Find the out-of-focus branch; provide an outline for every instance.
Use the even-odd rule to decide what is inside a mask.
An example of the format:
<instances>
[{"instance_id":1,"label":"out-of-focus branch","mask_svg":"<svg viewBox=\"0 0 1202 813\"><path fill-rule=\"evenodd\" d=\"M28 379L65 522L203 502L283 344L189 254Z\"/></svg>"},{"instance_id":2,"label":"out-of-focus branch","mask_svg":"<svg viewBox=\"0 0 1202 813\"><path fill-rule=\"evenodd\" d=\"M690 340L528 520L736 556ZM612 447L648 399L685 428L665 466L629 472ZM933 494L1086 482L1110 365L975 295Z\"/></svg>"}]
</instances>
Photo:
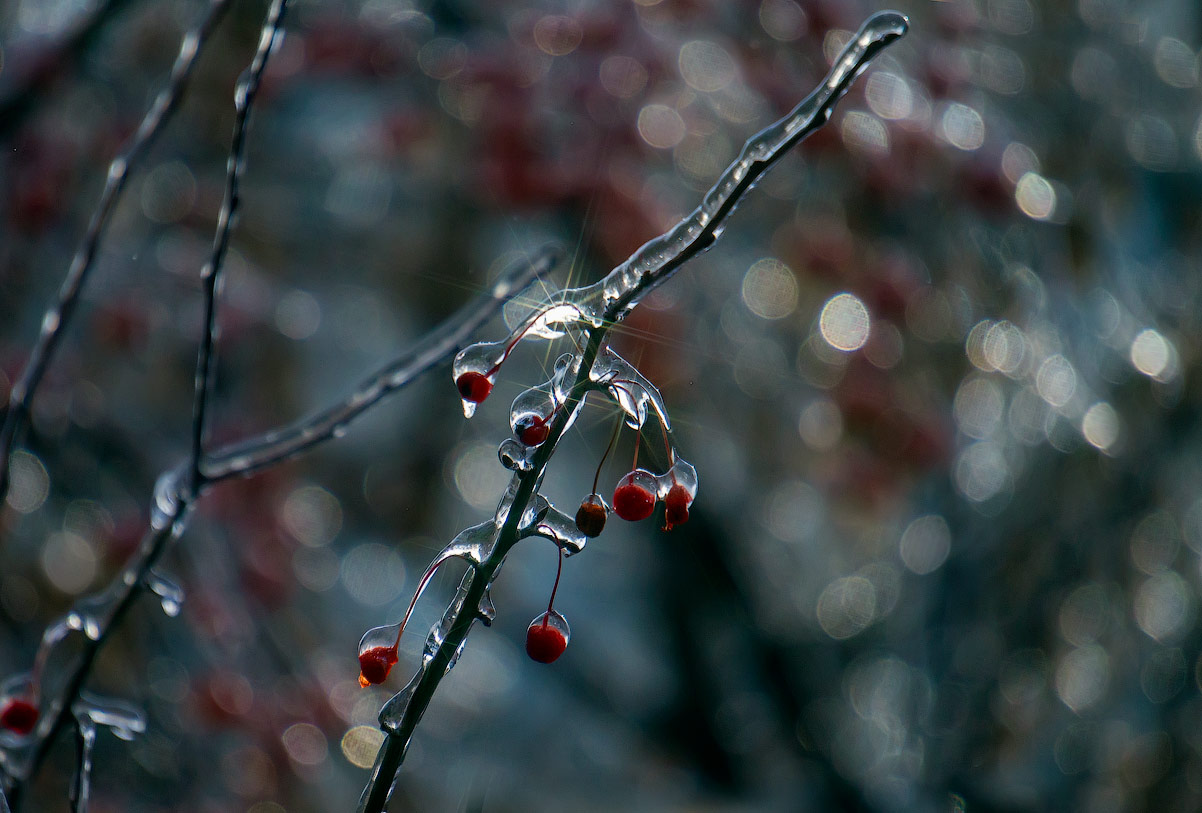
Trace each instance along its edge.
<instances>
[{"instance_id":1,"label":"out-of-focus branch","mask_svg":"<svg viewBox=\"0 0 1202 813\"><path fill-rule=\"evenodd\" d=\"M10 453L25 429L32 401L74 313L110 218L131 171L142 159L177 107L185 92L200 52L230 4L230 0L211 0L209 8L198 24L184 35L166 87L157 95L125 149L111 162L100 199L72 261L56 302L44 315L40 335L21 374L11 388L9 403L0 428L0 500L8 489ZM0 111L0 123L7 119Z\"/></svg>"},{"instance_id":2,"label":"out-of-focus branch","mask_svg":"<svg viewBox=\"0 0 1202 813\"><path fill-rule=\"evenodd\" d=\"M83 14L67 32L56 41L46 45L31 57L31 63L22 70L9 87L0 90L0 140L11 133L34 107L46 86L51 83L69 61L88 48L110 19L127 4L129 0L101 0L90 10Z\"/></svg>"}]
</instances>

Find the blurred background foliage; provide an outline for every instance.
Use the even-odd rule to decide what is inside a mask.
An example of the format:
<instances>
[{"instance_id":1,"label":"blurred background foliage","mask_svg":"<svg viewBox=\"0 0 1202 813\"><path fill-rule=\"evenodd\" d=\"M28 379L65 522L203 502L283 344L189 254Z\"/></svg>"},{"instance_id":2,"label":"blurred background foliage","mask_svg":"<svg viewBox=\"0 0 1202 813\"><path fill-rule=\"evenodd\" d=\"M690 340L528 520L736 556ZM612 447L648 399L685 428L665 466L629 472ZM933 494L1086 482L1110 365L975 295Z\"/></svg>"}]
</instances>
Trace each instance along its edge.
<instances>
[{"instance_id":1,"label":"blurred background foliage","mask_svg":"<svg viewBox=\"0 0 1202 813\"><path fill-rule=\"evenodd\" d=\"M573 622L573 645L552 668L522 657L522 630L546 598L556 564L547 545L520 548L496 586L496 625L476 632L416 734L392 810L1195 810L1202 806L1202 709L1198 621L1202 527L1199 323L1202 8L1189 0L898 0L913 30L865 75L826 128L787 157L738 211L723 241L639 308L614 343L660 386L702 482L691 522L668 533L617 521L566 567L556 606ZM553 240L568 250L556 282L592 281L691 208L744 141L806 95L872 6L859 0L296 1L252 119L244 200L224 290L215 440L234 440L323 407L426 331L517 254ZM374 753L383 688L358 689L354 647L365 628L397 619L429 557L460 529L490 514L507 480L494 449L508 433L506 400L545 375L556 352L520 349L475 420L464 421L448 374L428 376L312 455L210 493L169 563L189 593L181 616L167 619L147 599L101 656L91 685L144 706L150 730L133 744L100 738L94 811L319 811L351 809ZM265 4L237 1L207 50L183 106L130 184L103 245L88 295L40 397L0 520L0 674L27 671L43 627L115 573L143 531L154 476L185 456L201 303L198 280L220 199L233 114L232 86L252 54ZM165 81L181 35L205 10L201 0L114 3L87 38L70 36L93 11L84 0L6 0L0 17L0 396L17 376L99 194L107 165ZM545 492L568 511L587 493L613 418L593 407L561 447ZM51 810L66 793L72 749L60 742L28 809ZM436 619L458 576L443 573L417 611L419 629ZM627 432L602 475L603 492L624 472L634 441ZM401 671L417 661L421 634L403 642Z\"/></svg>"}]
</instances>

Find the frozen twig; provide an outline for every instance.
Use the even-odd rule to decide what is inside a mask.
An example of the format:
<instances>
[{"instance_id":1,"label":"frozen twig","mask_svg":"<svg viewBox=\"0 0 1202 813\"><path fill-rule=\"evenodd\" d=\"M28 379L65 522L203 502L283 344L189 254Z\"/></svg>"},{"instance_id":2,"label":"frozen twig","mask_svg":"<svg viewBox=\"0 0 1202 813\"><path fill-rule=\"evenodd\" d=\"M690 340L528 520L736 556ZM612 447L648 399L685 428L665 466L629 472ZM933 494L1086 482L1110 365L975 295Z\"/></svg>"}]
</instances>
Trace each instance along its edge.
<instances>
[{"instance_id":1,"label":"frozen twig","mask_svg":"<svg viewBox=\"0 0 1202 813\"><path fill-rule=\"evenodd\" d=\"M0 428L0 501L7 491L11 450L23 433L33 399L76 308L110 218L131 171L143 157L178 105L183 96L201 50L230 4L230 0L211 0L209 8L199 23L184 35L166 87L158 94L125 149L110 164L100 199L72 261L56 302L44 315L40 335L20 376L11 388L8 407Z\"/></svg>"},{"instance_id":2,"label":"frozen twig","mask_svg":"<svg viewBox=\"0 0 1202 813\"><path fill-rule=\"evenodd\" d=\"M418 344L363 382L344 400L305 420L217 450L205 456L201 464L202 484L216 483L235 476L247 476L281 461L295 456L336 435L352 421L388 395L403 387L459 350L479 328L507 302L537 279L546 275L558 261L558 250L548 247L536 251L532 258L518 261L508 268L487 291L421 340Z\"/></svg>"},{"instance_id":3,"label":"frozen twig","mask_svg":"<svg viewBox=\"0 0 1202 813\"><path fill-rule=\"evenodd\" d=\"M572 424L588 393L597 388L593 369L610 328L623 319L648 291L665 281L683 264L708 248L720 237L727 218L760 177L790 148L827 122L834 107L860 73L881 50L905 34L909 23L902 14L884 11L869 18L845 48L823 83L788 115L747 141L740 155L705 196L701 205L671 230L644 245L594 287L563 293L562 303L583 303L592 292L600 292L605 312L591 318L572 304L581 320L589 323L567 397L556 411L547 436L524 467L519 468L503 500L504 520L479 550L441 622L432 631L420 666L408 685L385 704L380 713L381 728L386 734L360 802L359 813L381 813L386 805L412 735L443 677L454 664L476 619L489 619L488 587L511 549L524 536L523 530L547 466L564 431Z\"/></svg>"},{"instance_id":4,"label":"frozen twig","mask_svg":"<svg viewBox=\"0 0 1202 813\"><path fill-rule=\"evenodd\" d=\"M256 51L249 68L234 90L236 113L227 169L226 184L210 258L201 272L204 300L203 333L199 348L194 388L193 430L189 472L189 488L195 493L201 486L201 466L208 405L214 379L217 324L217 297L222 268L240 201L239 184L245 165L244 153L248 120L270 54L278 36L287 0L272 0Z\"/></svg>"}]
</instances>

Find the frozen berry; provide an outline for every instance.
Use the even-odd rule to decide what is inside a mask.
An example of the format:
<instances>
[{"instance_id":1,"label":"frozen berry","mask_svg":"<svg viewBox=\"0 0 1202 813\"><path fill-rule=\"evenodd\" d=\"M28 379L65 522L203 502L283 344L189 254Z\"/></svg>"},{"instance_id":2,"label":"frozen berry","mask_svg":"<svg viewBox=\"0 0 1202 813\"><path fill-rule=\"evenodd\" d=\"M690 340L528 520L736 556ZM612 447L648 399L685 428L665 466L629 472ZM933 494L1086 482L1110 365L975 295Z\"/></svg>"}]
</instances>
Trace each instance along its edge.
<instances>
[{"instance_id":1,"label":"frozen berry","mask_svg":"<svg viewBox=\"0 0 1202 813\"><path fill-rule=\"evenodd\" d=\"M615 489L612 501L615 513L624 520L635 521L646 519L654 512L655 505L654 478L650 473L639 468L621 477Z\"/></svg>"},{"instance_id":2,"label":"frozen berry","mask_svg":"<svg viewBox=\"0 0 1202 813\"><path fill-rule=\"evenodd\" d=\"M550 431L548 420L534 415L521 418L517 423L515 429L518 438L524 445L532 447L540 445L548 438Z\"/></svg>"},{"instance_id":3,"label":"frozen berry","mask_svg":"<svg viewBox=\"0 0 1202 813\"><path fill-rule=\"evenodd\" d=\"M393 665L398 661L397 647L376 646L366 650L359 655L359 661L361 669L359 680L360 685L365 688L369 685L382 683L387 677Z\"/></svg>"},{"instance_id":4,"label":"frozen berry","mask_svg":"<svg viewBox=\"0 0 1202 813\"><path fill-rule=\"evenodd\" d=\"M477 404L483 402L490 394L493 384L486 375L472 370L461 374L456 380L456 385L463 399Z\"/></svg>"},{"instance_id":5,"label":"frozen berry","mask_svg":"<svg viewBox=\"0 0 1202 813\"><path fill-rule=\"evenodd\" d=\"M526 643L526 651L530 658L540 663L551 663L558 659L565 651L570 638L570 629L565 618L555 610L548 610L533 620L527 630Z\"/></svg>"},{"instance_id":6,"label":"frozen berry","mask_svg":"<svg viewBox=\"0 0 1202 813\"><path fill-rule=\"evenodd\" d=\"M578 529L587 537L594 538L600 535L604 529L607 518L608 510L602 499L596 494L591 494L583 500L575 516L575 522Z\"/></svg>"},{"instance_id":7,"label":"frozen berry","mask_svg":"<svg viewBox=\"0 0 1202 813\"><path fill-rule=\"evenodd\" d=\"M10 698L0 712L0 727L22 736L30 734L33 730L39 718L39 711L34 705L21 698Z\"/></svg>"},{"instance_id":8,"label":"frozen berry","mask_svg":"<svg viewBox=\"0 0 1202 813\"><path fill-rule=\"evenodd\" d=\"M686 487L679 482L672 486L664 500L665 506L665 524L663 530L671 530L674 526L687 522L689 518L689 507L693 498Z\"/></svg>"}]
</instances>

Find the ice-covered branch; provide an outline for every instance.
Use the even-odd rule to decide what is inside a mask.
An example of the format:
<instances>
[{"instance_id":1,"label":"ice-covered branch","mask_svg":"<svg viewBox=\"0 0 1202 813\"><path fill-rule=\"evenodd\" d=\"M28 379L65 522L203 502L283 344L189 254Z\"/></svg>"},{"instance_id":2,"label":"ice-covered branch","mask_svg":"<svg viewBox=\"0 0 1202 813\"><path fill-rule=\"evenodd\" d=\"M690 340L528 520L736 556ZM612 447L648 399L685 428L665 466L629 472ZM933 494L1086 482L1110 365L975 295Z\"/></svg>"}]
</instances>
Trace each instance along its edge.
<instances>
[{"instance_id":1,"label":"ice-covered branch","mask_svg":"<svg viewBox=\"0 0 1202 813\"><path fill-rule=\"evenodd\" d=\"M32 401L75 310L116 203L131 172L143 157L182 99L200 52L230 4L230 0L211 0L209 8L198 24L184 35L167 86L159 92L125 149L110 164L101 197L72 261L56 302L44 315L40 335L20 376L11 388L8 408L0 425L0 500L7 491L10 453L25 427Z\"/></svg>"},{"instance_id":2,"label":"ice-covered branch","mask_svg":"<svg viewBox=\"0 0 1202 813\"><path fill-rule=\"evenodd\" d=\"M247 476L283 460L293 457L335 436L355 419L388 395L403 387L459 350L475 332L503 306L537 279L549 273L558 261L559 251L550 246L536 251L531 259L516 262L505 271L489 289L425 337L422 341L363 382L345 399L327 409L291 426L270 431L258 437L227 446L206 455L200 464L203 483L213 483L237 476Z\"/></svg>"},{"instance_id":3,"label":"ice-covered branch","mask_svg":"<svg viewBox=\"0 0 1202 813\"><path fill-rule=\"evenodd\" d=\"M647 242L599 283L603 291L606 319L619 318L635 306L644 295L669 277L676 269L714 244L720 236L729 216L762 175L791 148L827 122L835 106L856 79L881 50L905 34L908 27L907 17L899 13L886 10L870 17L846 46L820 86L783 118L761 131L746 142L738 158L729 166L693 212L664 234Z\"/></svg>"},{"instance_id":4,"label":"ice-covered branch","mask_svg":"<svg viewBox=\"0 0 1202 813\"><path fill-rule=\"evenodd\" d=\"M201 273L204 296L204 332L199 347L195 381L191 458L189 484L195 492L201 485L201 464L208 405L214 377L218 287L234 221L240 201L239 182L245 166L244 154L249 117L267 62L277 38L286 6L286 0L272 0L256 51L249 68L235 88L236 115L228 162L225 190L210 257Z\"/></svg>"}]
</instances>

